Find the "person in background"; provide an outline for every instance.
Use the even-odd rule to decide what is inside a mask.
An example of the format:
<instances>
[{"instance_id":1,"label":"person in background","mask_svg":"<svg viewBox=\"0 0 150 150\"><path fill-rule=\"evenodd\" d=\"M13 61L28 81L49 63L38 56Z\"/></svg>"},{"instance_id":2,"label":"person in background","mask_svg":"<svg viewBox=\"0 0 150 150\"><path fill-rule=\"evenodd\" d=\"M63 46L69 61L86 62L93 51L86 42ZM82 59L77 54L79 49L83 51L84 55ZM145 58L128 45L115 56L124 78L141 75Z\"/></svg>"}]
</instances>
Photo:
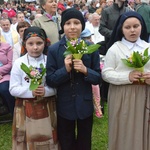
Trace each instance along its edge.
<instances>
[{"instance_id":1,"label":"person in background","mask_svg":"<svg viewBox=\"0 0 150 150\"><path fill-rule=\"evenodd\" d=\"M100 3L100 5L98 9L97 7L96 13L99 15L101 15L102 11L106 6L106 0L101 0Z\"/></svg>"},{"instance_id":2,"label":"person in background","mask_svg":"<svg viewBox=\"0 0 150 150\"><path fill-rule=\"evenodd\" d=\"M141 0L141 2L137 8L136 9L136 10L143 18L146 24L148 35L149 33L149 38L148 42L150 43L150 9L149 0Z\"/></svg>"},{"instance_id":3,"label":"person in background","mask_svg":"<svg viewBox=\"0 0 150 150\"><path fill-rule=\"evenodd\" d=\"M49 41L44 30L38 27L30 27L24 30L22 47L24 51L22 51L22 57L18 58L14 63L11 71L10 84L9 88L11 95L16 96L16 101L15 105L13 122L12 133L12 150L44 150L49 149L58 150L58 144L56 128L57 126L56 118L55 99L55 95L56 93L54 88L48 87L45 81L45 74L43 77L40 85L34 90L30 90L29 87L31 83L31 80L21 68L23 62L27 67L31 67L31 65L39 70L41 69L40 64L42 64L45 68L47 58L46 53L47 55L47 50L49 43ZM36 73L33 70L32 73Z\"/></svg>"},{"instance_id":4,"label":"person in background","mask_svg":"<svg viewBox=\"0 0 150 150\"><path fill-rule=\"evenodd\" d=\"M2 97L4 105L8 107L10 114L11 112L12 117L13 117L15 101L15 98L12 96L11 95L9 91L9 87L10 73L12 66L12 58L13 52L11 46L7 43L5 43L0 40L0 97ZM0 38L1 36L1 30L0 32Z\"/></svg>"},{"instance_id":5,"label":"person in background","mask_svg":"<svg viewBox=\"0 0 150 150\"><path fill-rule=\"evenodd\" d=\"M19 11L18 11L16 16L17 20L18 21L14 24L11 24L11 29L15 30L16 32L17 30L17 26L19 22L24 22L25 21L25 17L23 12Z\"/></svg>"},{"instance_id":6,"label":"person in background","mask_svg":"<svg viewBox=\"0 0 150 150\"><path fill-rule=\"evenodd\" d=\"M43 10L39 7L40 8L36 8L36 14L34 15L39 14L43 14Z\"/></svg>"},{"instance_id":7,"label":"person in background","mask_svg":"<svg viewBox=\"0 0 150 150\"><path fill-rule=\"evenodd\" d=\"M95 13L97 9L96 5L97 5L98 2L99 4L99 0L92 0L89 7L89 13Z\"/></svg>"},{"instance_id":8,"label":"person in background","mask_svg":"<svg viewBox=\"0 0 150 150\"><path fill-rule=\"evenodd\" d=\"M127 11L129 11L129 9L124 6L125 0L115 0L113 4L113 5L110 6L105 8L102 12L101 17L100 25L99 27L99 31L101 34L102 35L105 37L106 46L107 47L108 43L114 27L117 20L121 14ZM107 49L106 47L106 51L107 51Z\"/></svg>"},{"instance_id":9,"label":"person in background","mask_svg":"<svg viewBox=\"0 0 150 150\"><path fill-rule=\"evenodd\" d=\"M74 3L72 7L73 8L78 9L76 10L80 10L79 4L75 3Z\"/></svg>"},{"instance_id":10,"label":"person in background","mask_svg":"<svg viewBox=\"0 0 150 150\"><path fill-rule=\"evenodd\" d=\"M129 8L130 9L133 11L135 10L135 1L133 0L128 0L128 4L127 5Z\"/></svg>"},{"instance_id":11,"label":"person in background","mask_svg":"<svg viewBox=\"0 0 150 150\"><path fill-rule=\"evenodd\" d=\"M63 11L66 10L66 9L64 5L64 0L58 0L58 3L57 8L59 8Z\"/></svg>"},{"instance_id":12,"label":"person in background","mask_svg":"<svg viewBox=\"0 0 150 150\"><path fill-rule=\"evenodd\" d=\"M1 41L7 43L9 43L13 48L14 44L15 44L19 41L19 37L18 33L14 30L11 30L10 26L11 26L9 19L2 19L0 23L1 23L1 29L2 27L1 34Z\"/></svg>"},{"instance_id":13,"label":"person in background","mask_svg":"<svg viewBox=\"0 0 150 150\"><path fill-rule=\"evenodd\" d=\"M92 37L91 37L93 42L95 43L95 44L99 42L104 41L104 36L103 36L99 33L100 19L100 15L96 14L98 13L93 13L91 17L91 23L90 24L86 24L86 28L87 28L91 31L92 35Z\"/></svg>"},{"instance_id":14,"label":"person in background","mask_svg":"<svg viewBox=\"0 0 150 150\"><path fill-rule=\"evenodd\" d=\"M101 118L103 116L100 103L101 98L100 97L100 85L92 85L93 99L94 106L95 110L95 113L96 117ZM90 30L86 28L82 31L82 32L80 36L81 36L82 39L88 42L93 43L92 38L91 39L92 34Z\"/></svg>"},{"instance_id":15,"label":"person in background","mask_svg":"<svg viewBox=\"0 0 150 150\"><path fill-rule=\"evenodd\" d=\"M16 16L16 12L11 8L11 4L9 3L7 3L6 6L6 8L2 11L7 13L9 18L11 19L12 17Z\"/></svg>"},{"instance_id":16,"label":"person in background","mask_svg":"<svg viewBox=\"0 0 150 150\"><path fill-rule=\"evenodd\" d=\"M6 12L2 12L1 17L3 19L8 19L8 13Z\"/></svg>"},{"instance_id":17,"label":"person in background","mask_svg":"<svg viewBox=\"0 0 150 150\"><path fill-rule=\"evenodd\" d=\"M11 22L11 28L12 30L16 30L17 21L17 17L15 16L16 17L12 17Z\"/></svg>"},{"instance_id":18,"label":"person in background","mask_svg":"<svg viewBox=\"0 0 150 150\"><path fill-rule=\"evenodd\" d=\"M69 1L68 0L66 9L72 8L73 6L73 1Z\"/></svg>"},{"instance_id":19,"label":"person in background","mask_svg":"<svg viewBox=\"0 0 150 150\"><path fill-rule=\"evenodd\" d=\"M80 38L80 33L84 30L85 26L85 22L82 13L76 9L72 8L63 11L62 16L60 35L64 33L64 35L60 41L50 46L48 50L48 54L46 67L47 71L46 80L47 85L57 88L57 99L56 104L57 108L58 132L58 137L60 144L62 150L91 150L91 138L92 134L93 114L94 106L93 108L93 103L92 84L96 85L101 83L101 77L99 63L99 56L98 51L91 54L85 54L81 60L77 59L73 59L71 55L64 57L63 53L65 52L66 48L66 42L74 38Z\"/></svg>"},{"instance_id":20,"label":"person in background","mask_svg":"<svg viewBox=\"0 0 150 150\"><path fill-rule=\"evenodd\" d=\"M28 22L24 21L25 22L19 22L17 26L17 31L20 37L18 42L15 44L14 43L13 52L13 64L14 62L14 61L20 57L21 55L21 50L22 42L24 31L26 28L30 27L30 24Z\"/></svg>"},{"instance_id":21,"label":"person in background","mask_svg":"<svg viewBox=\"0 0 150 150\"><path fill-rule=\"evenodd\" d=\"M122 59L125 59L133 54L134 50L136 52L143 53L146 48L148 48L148 52L150 56L150 44L146 42L148 41L148 36L145 23L141 15L134 11L130 11L122 14L118 19L115 26L110 40L108 52L107 52L105 57L104 66L102 70L102 77L106 82L110 83L108 95L108 109L109 123L108 150L150 150L150 121L150 74L150 60L144 67L144 72L141 72L135 69L136 68L129 67L123 63ZM144 81L140 81L141 77Z\"/></svg>"},{"instance_id":22,"label":"person in background","mask_svg":"<svg viewBox=\"0 0 150 150\"><path fill-rule=\"evenodd\" d=\"M60 22L58 17L56 16L57 6L57 1L55 0L39 0L40 5L41 7L44 11L44 12L43 16L35 19L32 24L33 26L37 26L42 28L44 29L46 33L48 38L51 39L51 44L53 44L57 42L60 38L59 34L58 33L58 32L60 28L59 22Z\"/></svg>"},{"instance_id":23,"label":"person in background","mask_svg":"<svg viewBox=\"0 0 150 150\"><path fill-rule=\"evenodd\" d=\"M141 3L141 0L135 0L135 12L137 10Z\"/></svg>"},{"instance_id":24,"label":"person in background","mask_svg":"<svg viewBox=\"0 0 150 150\"><path fill-rule=\"evenodd\" d=\"M57 11L58 14L61 19L61 15L63 11L62 12L61 8L58 8Z\"/></svg>"},{"instance_id":25,"label":"person in background","mask_svg":"<svg viewBox=\"0 0 150 150\"><path fill-rule=\"evenodd\" d=\"M93 15L91 14L87 11L85 11L83 15L84 19L87 25L87 22L90 23L90 17L89 16Z\"/></svg>"},{"instance_id":26,"label":"person in background","mask_svg":"<svg viewBox=\"0 0 150 150\"><path fill-rule=\"evenodd\" d=\"M29 21L32 27L32 24L35 19L35 15L30 15L28 18ZM37 19L37 16L41 16L43 15L41 14L35 14L37 15L36 17Z\"/></svg>"},{"instance_id":27,"label":"person in background","mask_svg":"<svg viewBox=\"0 0 150 150\"><path fill-rule=\"evenodd\" d=\"M79 5L80 7L79 12L80 10L83 15L84 15L84 13L88 11L87 7L86 7L85 3L80 3Z\"/></svg>"},{"instance_id":28,"label":"person in background","mask_svg":"<svg viewBox=\"0 0 150 150\"><path fill-rule=\"evenodd\" d=\"M106 7L110 7L109 6L113 5L114 1L115 0L106 0Z\"/></svg>"},{"instance_id":29,"label":"person in background","mask_svg":"<svg viewBox=\"0 0 150 150\"><path fill-rule=\"evenodd\" d=\"M35 17L35 19L40 17L44 15L40 14L36 14Z\"/></svg>"}]
</instances>

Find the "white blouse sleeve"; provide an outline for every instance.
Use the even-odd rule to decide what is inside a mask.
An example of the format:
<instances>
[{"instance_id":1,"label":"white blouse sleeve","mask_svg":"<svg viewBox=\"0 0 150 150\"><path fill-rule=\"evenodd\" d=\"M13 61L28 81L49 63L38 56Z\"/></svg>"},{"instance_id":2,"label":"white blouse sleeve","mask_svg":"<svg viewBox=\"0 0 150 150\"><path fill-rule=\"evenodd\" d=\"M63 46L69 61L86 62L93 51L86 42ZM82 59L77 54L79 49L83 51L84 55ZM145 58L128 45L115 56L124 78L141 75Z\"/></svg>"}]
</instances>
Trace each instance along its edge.
<instances>
[{"instance_id":1,"label":"white blouse sleeve","mask_svg":"<svg viewBox=\"0 0 150 150\"><path fill-rule=\"evenodd\" d=\"M133 82L130 82L129 78L129 74L131 70L126 67L122 62L121 57L121 53L117 46L115 45L113 45L108 51L105 57L104 66L102 70L102 77L106 82L117 85L126 84L130 84Z\"/></svg>"}]
</instances>

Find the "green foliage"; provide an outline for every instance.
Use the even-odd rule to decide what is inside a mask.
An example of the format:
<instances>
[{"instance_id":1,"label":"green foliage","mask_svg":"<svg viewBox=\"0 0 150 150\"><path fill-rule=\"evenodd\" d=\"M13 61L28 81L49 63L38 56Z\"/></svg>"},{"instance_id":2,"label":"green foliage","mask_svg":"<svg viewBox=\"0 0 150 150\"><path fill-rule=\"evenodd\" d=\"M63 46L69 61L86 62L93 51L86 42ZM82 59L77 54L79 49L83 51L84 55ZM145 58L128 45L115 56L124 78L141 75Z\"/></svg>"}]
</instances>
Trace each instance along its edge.
<instances>
[{"instance_id":1,"label":"green foliage","mask_svg":"<svg viewBox=\"0 0 150 150\"><path fill-rule=\"evenodd\" d=\"M63 55L66 57L67 55L72 54L83 54L81 55L86 54L90 54L97 50L100 46L99 44L93 44L89 46L86 44L84 40L79 40L75 38L75 39L70 40L72 41L67 41L67 46L66 50ZM77 57L76 59L78 59Z\"/></svg>"},{"instance_id":2,"label":"green foliage","mask_svg":"<svg viewBox=\"0 0 150 150\"><path fill-rule=\"evenodd\" d=\"M107 104L105 104L105 112L103 117L102 118L98 118L94 116L93 130L92 135L92 150L107 150L108 148L108 115Z\"/></svg>"},{"instance_id":3,"label":"green foliage","mask_svg":"<svg viewBox=\"0 0 150 150\"><path fill-rule=\"evenodd\" d=\"M7 123L1 124L0 125L0 150L11 150L12 140L12 122ZM10 114L7 115L1 116L0 117L0 122L2 121L11 120L12 118Z\"/></svg>"},{"instance_id":4,"label":"green foliage","mask_svg":"<svg viewBox=\"0 0 150 150\"><path fill-rule=\"evenodd\" d=\"M40 84L42 83L42 79L44 75L46 72L46 68L44 68L44 66L41 62L40 67L41 68L33 67L32 65L28 68L23 62L21 65L21 68L26 74L29 78L31 80L29 89L32 90L33 90L37 89Z\"/></svg>"},{"instance_id":5,"label":"green foliage","mask_svg":"<svg viewBox=\"0 0 150 150\"><path fill-rule=\"evenodd\" d=\"M143 54L138 52L139 51L135 52L135 50L132 55L129 57L126 58L128 59L122 59L123 62L126 66L136 68L140 68L144 66L150 59L150 57L148 53L148 49L150 48L147 48L145 49Z\"/></svg>"}]
</instances>

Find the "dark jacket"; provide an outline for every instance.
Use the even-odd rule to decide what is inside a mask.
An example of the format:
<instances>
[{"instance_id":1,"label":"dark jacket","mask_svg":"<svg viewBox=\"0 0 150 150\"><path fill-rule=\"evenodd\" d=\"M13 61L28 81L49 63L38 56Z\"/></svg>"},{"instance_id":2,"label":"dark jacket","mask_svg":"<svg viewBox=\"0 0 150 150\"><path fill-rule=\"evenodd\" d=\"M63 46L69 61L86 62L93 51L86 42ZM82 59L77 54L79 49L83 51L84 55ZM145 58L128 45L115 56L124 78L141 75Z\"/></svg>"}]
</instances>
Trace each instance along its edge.
<instances>
[{"instance_id":1,"label":"dark jacket","mask_svg":"<svg viewBox=\"0 0 150 150\"><path fill-rule=\"evenodd\" d=\"M150 35L150 5L146 4L147 3L143 3L137 6L139 7L135 10L143 17L143 18L145 22L147 30L147 31Z\"/></svg>"},{"instance_id":2,"label":"dark jacket","mask_svg":"<svg viewBox=\"0 0 150 150\"><path fill-rule=\"evenodd\" d=\"M104 37L105 35L105 39L106 43L108 42L112 33L114 27L116 23L116 22L121 14L127 11L127 9L123 4L122 7L119 8L118 5L119 4L113 3L113 5L108 7L104 9L103 10L102 12L100 26L99 31Z\"/></svg>"},{"instance_id":3,"label":"dark jacket","mask_svg":"<svg viewBox=\"0 0 150 150\"><path fill-rule=\"evenodd\" d=\"M47 70L46 81L49 86L57 88L57 111L58 115L62 117L70 120L74 120L80 118L80 119L84 119L92 115L93 111L93 100L92 89L91 84L100 84L101 82L101 76L99 64L99 56L98 51L95 52L89 55L87 54L83 55L82 59L85 66L87 66L88 74L87 76L83 76L85 75L74 70L71 74L67 72L64 64L64 58L63 54L66 49L65 47L66 43L66 40L64 36L60 41L50 46L48 51L47 64L46 66Z\"/></svg>"}]
</instances>

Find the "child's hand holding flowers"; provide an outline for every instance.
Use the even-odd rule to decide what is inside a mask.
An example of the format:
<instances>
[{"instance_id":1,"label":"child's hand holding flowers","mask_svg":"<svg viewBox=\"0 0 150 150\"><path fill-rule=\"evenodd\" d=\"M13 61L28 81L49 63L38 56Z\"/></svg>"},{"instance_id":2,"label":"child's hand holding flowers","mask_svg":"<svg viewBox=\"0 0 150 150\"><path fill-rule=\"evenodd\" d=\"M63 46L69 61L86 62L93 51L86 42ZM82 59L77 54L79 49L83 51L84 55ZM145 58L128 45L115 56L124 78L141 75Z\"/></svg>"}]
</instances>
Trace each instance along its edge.
<instances>
[{"instance_id":1,"label":"child's hand holding flowers","mask_svg":"<svg viewBox=\"0 0 150 150\"><path fill-rule=\"evenodd\" d=\"M134 70L130 72L129 75L129 80L132 82L139 82L139 80L140 80L142 76L142 72L140 71Z\"/></svg>"},{"instance_id":2,"label":"child's hand holding flowers","mask_svg":"<svg viewBox=\"0 0 150 150\"><path fill-rule=\"evenodd\" d=\"M67 72L70 72L72 68L72 63L73 65L75 70L76 70L85 74L87 73L87 69L84 65L81 59L84 54L90 54L97 50L97 49L101 46L97 44L93 44L88 46L85 42L84 40L75 38L76 39L73 39L67 42L66 52L65 50L64 55L66 57L65 60L65 64Z\"/></svg>"},{"instance_id":3,"label":"child's hand holding flowers","mask_svg":"<svg viewBox=\"0 0 150 150\"><path fill-rule=\"evenodd\" d=\"M150 60L150 55L149 57L148 50L150 48L147 48L145 49L143 54L138 52L139 51L135 52L134 50L133 55L132 53L130 57L127 56L127 59L122 59L123 63L129 67L136 69L129 74L129 78L131 82L140 81L142 81L143 82L145 78L143 77L144 69L145 64Z\"/></svg>"},{"instance_id":4,"label":"child's hand holding flowers","mask_svg":"<svg viewBox=\"0 0 150 150\"><path fill-rule=\"evenodd\" d=\"M82 72L83 74L87 75L87 67L83 64L82 60L78 59L73 59L73 63L74 69L78 71L78 72Z\"/></svg>"},{"instance_id":5,"label":"child's hand holding flowers","mask_svg":"<svg viewBox=\"0 0 150 150\"><path fill-rule=\"evenodd\" d=\"M64 60L65 65L67 72L70 72L72 69L72 55L70 54L71 55L67 55Z\"/></svg>"},{"instance_id":6,"label":"child's hand holding flowers","mask_svg":"<svg viewBox=\"0 0 150 150\"><path fill-rule=\"evenodd\" d=\"M144 78L145 83L150 85L150 72L146 72L148 73L143 73L142 76L143 80Z\"/></svg>"},{"instance_id":7,"label":"child's hand holding flowers","mask_svg":"<svg viewBox=\"0 0 150 150\"><path fill-rule=\"evenodd\" d=\"M36 89L32 91L32 93L34 97L39 97L37 96L42 97L45 95L45 87L43 85L39 85L37 89L36 87Z\"/></svg>"}]
</instances>

